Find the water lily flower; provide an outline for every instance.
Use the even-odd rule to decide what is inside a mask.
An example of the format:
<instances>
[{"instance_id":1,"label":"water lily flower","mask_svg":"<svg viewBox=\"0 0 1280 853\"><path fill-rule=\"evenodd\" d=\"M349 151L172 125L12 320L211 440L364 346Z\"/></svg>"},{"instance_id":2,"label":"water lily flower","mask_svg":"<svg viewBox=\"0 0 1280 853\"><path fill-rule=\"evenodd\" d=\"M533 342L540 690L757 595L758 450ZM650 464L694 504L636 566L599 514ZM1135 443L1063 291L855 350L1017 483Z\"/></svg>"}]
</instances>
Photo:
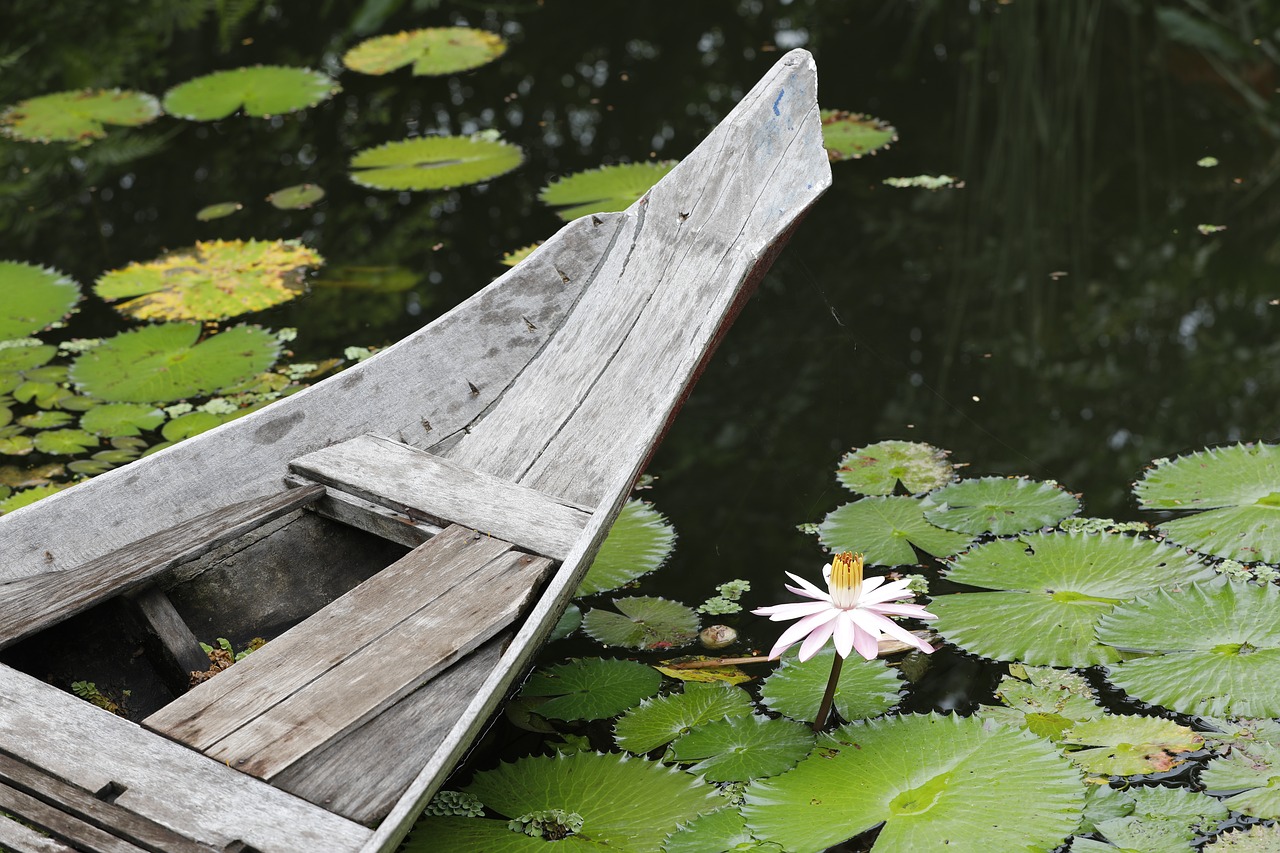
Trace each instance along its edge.
<instances>
[{"instance_id":1,"label":"water lily flower","mask_svg":"<svg viewBox=\"0 0 1280 853\"><path fill-rule=\"evenodd\" d=\"M885 583L885 578L878 576L863 579L863 555L843 551L823 568L827 591L792 573L787 573L800 587L786 586L789 591L813 600L763 607L752 611L773 621L799 620L783 632L768 655L774 658L803 639L798 655L801 661L809 661L832 637L838 654L845 659L853 649L869 661L878 657L878 642L881 635L887 635L928 653L933 652L933 647L892 620L891 615L930 620L936 617L917 604L893 603L914 597L905 579Z\"/></svg>"}]
</instances>

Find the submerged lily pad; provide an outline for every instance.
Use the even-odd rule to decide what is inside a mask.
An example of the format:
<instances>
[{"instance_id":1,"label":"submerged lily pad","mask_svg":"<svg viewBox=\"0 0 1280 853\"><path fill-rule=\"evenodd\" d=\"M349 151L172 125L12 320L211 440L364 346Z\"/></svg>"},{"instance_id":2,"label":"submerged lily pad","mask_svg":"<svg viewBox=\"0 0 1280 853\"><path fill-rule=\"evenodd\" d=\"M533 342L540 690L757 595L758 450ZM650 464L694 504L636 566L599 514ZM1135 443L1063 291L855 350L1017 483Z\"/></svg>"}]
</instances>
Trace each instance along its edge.
<instances>
[{"instance_id":1,"label":"submerged lily pad","mask_svg":"<svg viewBox=\"0 0 1280 853\"><path fill-rule=\"evenodd\" d=\"M706 723L679 737L668 748L664 760L693 765L687 771L715 782L742 782L776 775L790 769L810 751L814 742L814 734L810 728L798 722L752 714L732 717Z\"/></svg>"},{"instance_id":2,"label":"submerged lily pad","mask_svg":"<svg viewBox=\"0 0 1280 853\"><path fill-rule=\"evenodd\" d=\"M43 329L67 316L80 298L80 285L58 271L16 261L0 261L0 293L4 293L0 305L0 340L19 338Z\"/></svg>"},{"instance_id":3,"label":"submerged lily pad","mask_svg":"<svg viewBox=\"0 0 1280 853\"><path fill-rule=\"evenodd\" d=\"M750 695L740 688L733 685L688 683L682 692L645 700L618 719L614 731L616 743L622 748L636 754L647 753L705 724L730 717L751 715L753 708Z\"/></svg>"},{"instance_id":4,"label":"submerged lily pad","mask_svg":"<svg viewBox=\"0 0 1280 853\"><path fill-rule=\"evenodd\" d=\"M676 535L671 523L648 502L632 498L624 505L576 593L579 597L617 589L660 567L674 550Z\"/></svg>"},{"instance_id":5,"label":"submerged lily pad","mask_svg":"<svg viewBox=\"0 0 1280 853\"><path fill-rule=\"evenodd\" d=\"M946 486L924 497L924 515L928 521L942 528L975 535L985 533L1003 536L1055 525L1079 510L1079 499L1056 484L1020 478L989 477L965 480Z\"/></svg>"},{"instance_id":6,"label":"submerged lily pad","mask_svg":"<svg viewBox=\"0 0 1280 853\"><path fill-rule=\"evenodd\" d=\"M215 72L192 79L169 90L164 97L164 109L172 115L189 120L208 121L226 118L241 109L249 116L264 117L293 112L315 106L340 90L337 84L325 74L304 68L273 66L253 66Z\"/></svg>"},{"instance_id":7,"label":"submerged lily pad","mask_svg":"<svg viewBox=\"0 0 1280 853\"><path fill-rule=\"evenodd\" d=\"M277 209L287 210L294 209L307 209L325 197L325 191L319 186L309 183L304 183L283 188L270 194L265 199Z\"/></svg>"},{"instance_id":8,"label":"submerged lily pad","mask_svg":"<svg viewBox=\"0 0 1280 853\"><path fill-rule=\"evenodd\" d=\"M108 402L167 402L210 393L244 380L269 368L279 356L280 343L272 332L253 326L238 326L199 341L201 330L199 324L171 323L144 327L119 334L78 357L71 366L70 379L88 393Z\"/></svg>"},{"instance_id":9,"label":"submerged lily pad","mask_svg":"<svg viewBox=\"0 0 1280 853\"><path fill-rule=\"evenodd\" d=\"M911 495L927 492L951 482L955 476L955 466L947 461L948 452L925 443L891 440L887 440L852 450L841 459L837 471L837 480L854 492L865 495L892 495L899 483Z\"/></svg>"},{"instance_id":10,"label":"submerged lily pad","mask_svg":"<svg viewBox=\"0 0 1280 853\"><path fill-rule=\"evenodd\" d=\"M316 287L337 288L375 293L401 293L412 289L423 279L420 274L402 266L386 265L369 266L359 265L344 265L335 267L328 267L312 285Z\"/></svg>"},{"instance_id":11,"label":"submerged lily pad","mask_svg":"<svg viewBox=\"0 0 1280 853\"><path fill-rule=\"evenodd\" d=\"M864 553L866 564L890 566L913 565L919 562L914 547L939 558L958 553L971 543L971 536L939 528L926 520L923 513L924 507L919 499L902 496L869 497L844 505L829 513L819 526L819 536L823 545L832 551L847 550Z\"/></svg>"},{"instance_id":12,"label":"submerged lily pad","mask_svg":"<svg viewBox=\"0 0 1280 853\"><path fill-rule=\"evenodd\" d=\"M1079 823L1085 793L1076 769L1047 742L1020 730L999 726L989 728L978 718L957 716L913 715L847 725L820 739L814 751L791 771L750 785L742 811L754 836L792 850L822 850L884 823L872 849L886 853L945 850L949 853L987 853L994 850L1049 850L1057 846Z\"/></svg>"},{"instance_id":13,"label":"submerged lily pad","mask_svg":"<svg viewBox=\"0 0 1280 853\"><path fill-rule=\"evenodd\" d=\"M1086 772L1096 776L1119 776L1165 772L1184 763L1190 753L1204 747L1204 737L1186 727L1165 718L1107 714L1074 724L1062 734L1058 742L1076 748L1067 750L1066 756Z\"/></svg>"},{"instance_id":14,"label":"submerged lily pad","mask_svg":"<svg viewBox=\"0 0 1280 853\"><path fill-rule=\"evenodd\" d=\"M209 205L203 208L196 213L196 219L200 221L211 221L229 216L243 209L243 205L238 202L225 202Z\"/></svg>"},{"instance_id":15,"label":"submerged lily pad","mask_svg":"<svg viewBox=\"0 0 1280 853\"><path fill-rule=\"evenodd\" d=\"M81 417L80 424L82 429L105 437L132 436L157 428L165 419L165 412L153 406L133 403L111 403L92 408Z\"/></svg>"},{"instance_id":16,"label":"submerged lily pad","mask_svg":"<svg viewBox=\"0 0 1280 853\"><path fill-rule=\"evenodd\" d=\"M824 146L830 160L834 162L849 159L857 159L885 148L898 139L896 129L885 121L860 113L837 110L820 110Z\"/></svg>"},{"instance_id":17,"label":"submerged lily pad","mask_svg":"<svg viewBox=\"0 0 1280 853\"><path fill-rule=\"evenodd\" d=\"M395 190L425 190L444 189L485 182L513 170L523 162L523 152L519 146L497 139L454 136L429 136L388 143L360 151L351 160L351 179L359 185L372 188Z\"/></svg>"},{"instance_id":18,"label":"submerged lily pad","mask_svg":"<svg viewBox=\"0 0 1280 853\"><path fill-rule=\"evenodd\" d=\"M1161 589L1118 608L1098 624L1098 640L1121 650L1142 652L1145 656L1109 664L1108 680L1134 697L1189 715L1262 718L1280 716L1280 629L1280 589L1234 583L1195 584L1181 591Z\"/></svg>"},{"instance_id":19,"label":"submerged lily pad","mask_svg":"<svg viewBox=\"0 0 1280 853\"><path fill-rule=\"evenodd\" d=\"M1060 740L1064 732L1078 722L1094 719L1104 713L1087 681L1078 673L1044 667L1032 667L1011 663L1010 674L1003 677L996 690L996 696L1003 702L1004 706L982 706L980 713L985 717L1008 724L1026 728L1034 734L1055 741Z\"/></svg>"},{"instance_id":20,"label":"submerged lily pad","mask_svg":"<svg viewBox=\"0 0 1280 853\"><path fill-rule=\"evenodd\" d=\"M769 709L795 719L812 722L815 718L830 675L835 649L828 647L820 651L810 660L801 663L794 652L785 654L778 669L764 680L760 698ZM833 703L834 708L842 720L849 722L874 717L884 713L899 703L903 684L901 673L880 660L868 661L858 656L852 656L843 663Z\"/></svg>"},{"instance_id":21,"label":"submerged lily pad","mask_svg":"<svg viewBox=\"0 0 1280 853\"><path fill-rule=\"evenodd\" d=\"M566 720L591 720L612 717L636 705L643 699L656 693L661 683L661 675L651 667L633 661L591 658L574 660L542 669L534 673L522 688L521 697L552 697L536 708L538 714L546 718Z\"/></svg>"},{"instance_id":22,"label":"submerged lily pad","mask_svg":"<svg viewBox=\"0 0 1280 853\"><path fill-rule=\"evenodd\" d=\"M952 582L1005 591L950 594L933 597L928 608L939 618L930 625L951 642L972 653L997 660L1015 660L1039 666L1086 666L1120 660L1119 652L1094 638L1095 626L1113 607L1157 587L1212 580L1216 573L1178 549L1147 540L1112 534L1041 533L990 542L976 547L957 559L945 576Z\"/></svg>"},{"instance_id":23,"label":"submerged lily pad","mask_svg":"<svg viewBox=\"0 0 1280 853\"><path fill-rule=\"evenodd\" d=\"M342 61L347 68L360 73L378 75L389 73L412 63L414 75L421 76L451 74L479 67L500 57L508 46L499 34L467 27L446 27L421 29L370 38L357 45L344 54Z\"/></svg>"},{"instance_id":24,"label":"submerged lily pad","mask_svg":"<svg viewBox=\"0 0 1280 853\"><path fill-rule=\"evenodd\" d=\"M676 161L655 161L626 164L618 164L580 172L556 179L540 191L538 198L549 206L566 208L556 212L562 220L569 221L594 213L624 210L641 197L676 166Z\"/></svg>"},{"instance_id":25,"label":"submerged lily pad","mask_svg":"<svg viewBox=\"0 0 1280 853\"><path fill-rule=\"evenodd\" d=\"M1229 830L1217 836L1202 849L1208 853L1273 853L1280 848L1280 824L1259 825Z\"/></svg>"},{"instance_id":26,"label":"submerged lily pad","mask_svg":"<svg viewBox=\"0 0 1280 853\"><path fill-rule=\"evenodd\" d=\"M599 608L591 609L583 619L583 630L594 639L608 646L620 646L636 649L670 648L687 644L697 637L699 625L697 614L682 603L658 597L629 597L617 599L612 603L622 613L616 613Z\"/></svg>"},{"instance_id":27,"label":"submerged lily pad","mask_svg":"<svg viewBox=\"0 0 1280 853\"><path fill-rule=\"evenodd\" d=\"M157 99L148 94L134 91L85 89L55 93L25 100L7 108L0 116L0 133L13 139L31 142L89 142L106 136L105 125L124 126L141 126L153 120L161 113Z\"/></svg>"},{"instance_id":28,"label":"submerged lily pad","mask_svg":"<svg viewBox=\"0 0 1280 853\"><path fill-rule=\"evenodd\" d=\"M95 292L109 303L124 300L115 307L123 313L138 320L203 320L222 319L268 308L289 301L304 292L303 276L306 269L324 263L318 253L296 241L216 240L196 243L192 249L171 253L148 263L133 263L124 268L106 273L96 282Z\"/></svg>"},{"instance_id":29,"label":"submerged lily pad","mask_svg":"<svg viewBox=\"0 0 1280 853\"><path fill-rule=\"evenodd\" d=\"M1221 796L1231 794L1224 801L1224 805L1235 811L1261 819L1280 819L1280 747L1264 742L1232 745L1229 755L1213 758L1200 774L1199 779L1207 793Z\"/></svg>"}]
</instances>

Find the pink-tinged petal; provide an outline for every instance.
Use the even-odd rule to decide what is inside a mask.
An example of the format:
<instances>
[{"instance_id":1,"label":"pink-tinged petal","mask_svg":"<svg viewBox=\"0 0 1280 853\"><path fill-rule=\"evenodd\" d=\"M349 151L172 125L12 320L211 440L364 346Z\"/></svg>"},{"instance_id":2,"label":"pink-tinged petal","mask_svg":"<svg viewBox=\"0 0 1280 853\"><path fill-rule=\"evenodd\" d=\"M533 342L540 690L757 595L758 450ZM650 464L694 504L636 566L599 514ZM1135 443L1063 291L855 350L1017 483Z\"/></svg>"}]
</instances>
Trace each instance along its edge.
<instances>
[{"instance_id":1,"label":"pink-tinged petal","mask_svg":"<svg viewBox=\"0 0 1280 853\"><path fill-rule=\"evenodd\" d=\"M770 654L771 659L809 634L818 627L831 621L837 616L840 611L834 610L828 610L801 619L786 629L775 644L774 649Z\"/></svg>"},{"instance_id":2,"label":"pink-tinged petal","mask_svg":"<svg viewBox=\"0 0 1280 853\"><path fill-rule=\"evenodd\" d=\"M855 624L846 612L842 612L840 616L835 622L833 637L834 644L839 655L843 658L847 658L852 650L857 630Z\"/></svg>"},{"instance_id":3,"label":"pink-tinged petal","mask_svg":"<svg viewBox=\"0 0 1280 853\"><path fill-rule=\"evenodd\" d=\"M791 572L785 572L789 577L803 588L803 590L793 588L788 586L787 588L798 594L817 599L830 600L829 592L818 587L811 582Z\"/></svg>"},{"instance_id":4,"label":"pink-tinged petal","mask_svg":"<svg viewBox=\"0 0 1280 853\"><path fill-rule=\"evenodd\" d=\"M868 660L873 660L877 658L879 650L878 638L874 635L866 631L855 625L854 647L862 657Z\"/></svg>"},{"instance_id":5,"label":"pink-tinged petal","mask_svg":"<svg viewBox=\"0 0 1280 853\"><path fill-rule=\"evenodd\" d=\"M897 604L885 603L868 606L863 609L884 615L889 615L920 619L933 619L938 617L925 609L923 605L911 604Z\"/></svg>"},{"instance_id":6,"label":"pink-tinged petal","mask_svg":"<svg viewBox=\"0 0 1280 853\"><path fill-rule=\"evenodd\" d=\"M900 641L930 653L934 649L927 643L891 620L887 618L866 610L851 611L852 617L861 627L883 633Z\"/></svg>"},{"instance_id":7,"label":"pink-tinged petal","mask_svg":"<svg viewBox=\"0 0 1280 853\"><path fill-rule=\"evenodd\" d=\"M862 583L861 590L864 595L869 592L878 588L886 579L882 576L871 576L869 577L865 577Z\"/></svg>"},{"instance_id":8,"label":"pink-tinged petal","mask_svg":"<svg viewBox=\"0 0 1280 853\"><path fill-rule=\"evenodd\" d=\"M912 598L916 594L908 588L909 581L904 580L892 582L869 593L864 592L860 599L860 603L867 604L873 604L898 599Z\"/></svg>"},{"instance_id":9,"label":"pink-tinged petal","mask_svg":"<svg viewBox=\"0 0 1280 853\"><path fill-rule=\"evenodd\" d=\"M833 619L813 630L802 644L797 656L801 662L808 661L823 647L831 636L839 619Z\"/></svg>"},{"instance_id":10,"label":"pink-tinged petal","mask_svg":"<svg viewBox=\"0 0 1280 853\"><path fill-rule=\"evenodd\" d=\"M752 611L755 615L768 616L771 621L782 621L799 618L832 609L831 604L824 602L795 602L758 608Z\"/></svg>"}]
</instances>

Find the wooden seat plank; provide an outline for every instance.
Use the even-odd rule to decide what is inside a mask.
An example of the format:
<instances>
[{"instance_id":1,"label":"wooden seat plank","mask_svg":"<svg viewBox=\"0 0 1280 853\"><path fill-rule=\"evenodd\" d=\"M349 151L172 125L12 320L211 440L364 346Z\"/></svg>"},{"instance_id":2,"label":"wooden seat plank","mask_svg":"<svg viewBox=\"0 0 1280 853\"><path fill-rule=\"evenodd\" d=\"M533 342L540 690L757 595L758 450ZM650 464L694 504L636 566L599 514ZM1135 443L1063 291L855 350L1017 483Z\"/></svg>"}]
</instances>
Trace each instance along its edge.
<instances>
[{"instance_id":1,"label":"wooden seat plank","mask_svg":"<svg viewBox=\"0 0 1280 853\"><path fill-rule=\"evenodd\" d=\"M408 511L428 520L465 525L534 552L562 561L583 529L590 510L482 472L476 471L410 446L376 435L365 435L304 455L290 463L293 472L377 504Z\"/></svg>"},{"instance_id":2,"label":"wooden seat plank","mask_svg":"<svg viewBox=\"0 0 1280 853\"><path fill-rule=\"evenodd\" d=\"M56 839L0 814L0 851L7 853L78 853L73 848Z\"/></svg>"},{"instance_id":3,"label":"wooden seat plank","mask_svg":"<svg viewBox=\"0 0 1280 853\"><path fill-rule=\"evenodd\" d=\"M55 836L91 853L151 853L146 849L76 818L59 809L0 781L0 811L17 815Z\"/></svg>"},{"instance_id":4,"label":"wooden seat plank","mask_svg":"<svg viewBox=\"0 0 1280 853\"><path fill-rule=\"evenodd\" d=\"M293 489L227 506L144 538L71 571L46 573L0 584L0 649L83 611L94 605L144 584L181 563L189 561L258 527L310 503L323 495L323 487Z\"/></svg>"}]
</instances>

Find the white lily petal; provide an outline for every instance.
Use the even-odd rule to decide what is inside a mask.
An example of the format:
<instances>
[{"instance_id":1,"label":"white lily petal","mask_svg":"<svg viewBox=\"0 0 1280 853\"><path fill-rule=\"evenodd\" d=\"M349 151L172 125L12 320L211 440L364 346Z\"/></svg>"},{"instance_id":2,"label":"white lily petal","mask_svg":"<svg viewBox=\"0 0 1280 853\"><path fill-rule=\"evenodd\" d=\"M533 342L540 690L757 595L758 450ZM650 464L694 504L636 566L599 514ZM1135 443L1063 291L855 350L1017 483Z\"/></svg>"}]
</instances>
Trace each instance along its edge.
<instances>
[{"instance_id":1,"label":"white lily petal","mask_svg":"<svg viewBox=\"0 0 1280 853\"><path fill-rule=\"evenodd\" d=\"M768 616L771 621L783 621L800 618L831 609L831 605L824 602L795 602L758 608L752 611L755 615Z\"/></svg>"},{"instance_id":2,"label":"white lily petal","mask_svg":"<svg viewBox=\"0 0 1280 853\"><path fill-rule=\"evenodd\" d=\"M891 582L870 593L864 592L860 599L861 604L875 604L880 602L914 597L915 593L908 588L909 581L904 580Z\"/></svg>"},{"instance_id":3,"label":"white lily petal","mask_svg":"<svg viewBox=\"0 0 1280 853\"><path fill-rule=\"evenodd\" d=\"M878 639L875 635L863 630L855 624L854 647L862 657L868 660L875 660L878 656L879 648Z\"/></svg>"},{"instance_id":4,"label":"white lily petal","mask_svg":"<svg viewBox=\"0 0 1280 853\"><path fill-rule=\"evenodd\" d=\"M803 588L805 591L799 590L789 587L795 593L817 599L830 600L830 596L829 592L818 587L811 582L791 572L785 572L789 577Z\"/></svg>"},{"instance_id":5,"label":"white lily petal","mask_svg":"<svg viewBox=\"0 0 1280 853\"><path fill-rule=\"evenodd\" d=\"M889 615L920 619L932 619L937 618L935 614L928 612L923 605L913 604L899 604L886 603L868 606L864 609L885 615Z\"/></svg>"},{"instance_id":6,"label":"white lily petal","mask_svg":"<svg viewBox=\"0 0 1280 853\"><path fill-rule=\"evenodd\" d=\"M839 610L829 609L822 612L805 617L788 627L779 638L770 654L770 658L776 657L782 651L794 644L820 626L829 622L838 615Z\"/></svg>"},{"instance_id":7,"label":"white lily petal","mask_svg":"<svg viewBox=\"0 0 1280 853\"><path fill-rule=\"evenodd\" d=\"M864 577L861 588L864 596L868 592L877 589L885 580L885 576L871 576Z\"/></svg>"},{"instance_id":8,"label":"white lily petal","mask_svg":"<svg viewBox=\"0 0 1280 853\"><path fill-rule=\"evenodd\" d=\"M812 631L802 644L798 654L798 659L803 662L812 658L826 643L831 636L840 620L832 619Z\"/></svg>"},{"instance_id":9,"label":"white lily petal","mask_svg":"<svg viewBox=\"0 0 1280 853\"><path fill-rule=\"evenodd\" d=\"M853 617L859 625L870 630L874 629L902 642L906 643L929 653L933 651L933 647L888 618L867 610L859 610L852 613Z\"/></svg>"},{"instance_id":10,"label":"white lily petal","mask_svg":"<svg viewBox=\"0 0 1280 853\"><path fill-rule=\"evenodd\" d=\"M855 623L849 617L847 612L843 612L835 623L833 638L836 649L841 658L847 658L853 648L857 631Z\"/></svg>"}]
</instances>

